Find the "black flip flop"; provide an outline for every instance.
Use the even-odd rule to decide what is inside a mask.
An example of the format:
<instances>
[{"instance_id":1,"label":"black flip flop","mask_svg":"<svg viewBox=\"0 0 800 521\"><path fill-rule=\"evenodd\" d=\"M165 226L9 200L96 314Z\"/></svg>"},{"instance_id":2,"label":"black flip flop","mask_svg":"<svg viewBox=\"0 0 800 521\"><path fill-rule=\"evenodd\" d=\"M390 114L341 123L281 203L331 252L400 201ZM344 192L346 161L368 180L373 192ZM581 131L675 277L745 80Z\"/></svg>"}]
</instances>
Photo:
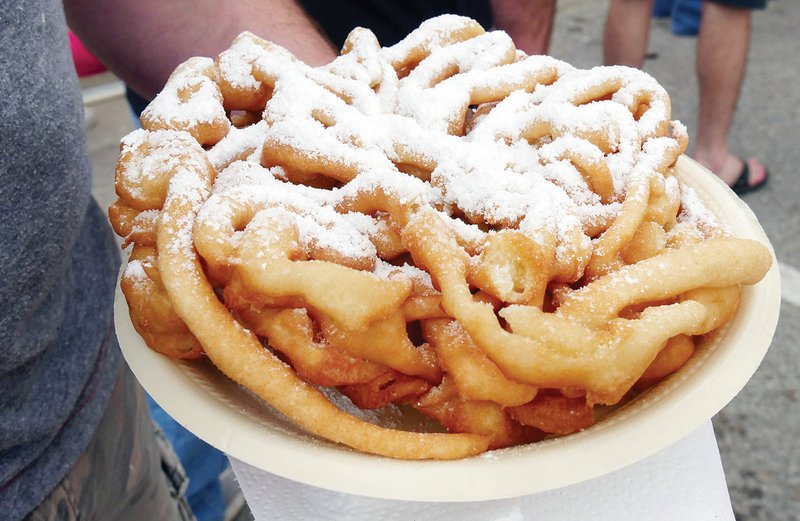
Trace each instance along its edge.
<instances>
[{"instance_id":1,"label":"black flip flop","mask_svg":"<svg viewBox=\"0 0 800 521\"><path fill-rule=\"evenodd\" d=\"M748 161L742 157L743 166L736 181L731 185L731 189L739 196L754 192L762 188L766 185L769 178L769 174L765 167L765 175L762 181L754 185L750 185L750 171Z\"/></svg>"}]
</instances>

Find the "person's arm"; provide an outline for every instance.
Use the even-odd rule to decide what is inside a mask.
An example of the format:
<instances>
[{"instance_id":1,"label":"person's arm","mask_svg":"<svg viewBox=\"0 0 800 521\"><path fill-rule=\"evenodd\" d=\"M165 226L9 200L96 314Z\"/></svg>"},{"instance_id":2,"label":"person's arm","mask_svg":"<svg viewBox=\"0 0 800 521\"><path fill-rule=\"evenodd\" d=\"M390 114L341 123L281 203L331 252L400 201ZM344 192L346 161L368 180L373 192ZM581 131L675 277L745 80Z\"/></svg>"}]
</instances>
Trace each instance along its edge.
<instances>
[{"instance_id":1,"label":"person's arm","mask_svg":"<svg viewBox=\"0 0 800 521\"><path fill-rule=\"evenodd\" d=\"M556 0L491 0L492 14L495 28L503 30L509 34L517 47L529 55L548 54L556 9Z\"/></svg>"},{"instance_id":2,"label":"person's arm","mask_svg":"<svg viewBox=\"0 0 800 521\"><path fill-rule=\"evenodd\" d=\"M215 57L229 46L236 35L245 30L284 46L305 62L314 65L326 64L336 56L336 50L294 0L238 0L234 1L204 0L65 0L64 4L69 26L93 54L129 86L149 100L160 91L169 75L178 64L193 56Z\"/></svg>"}]
</instances>

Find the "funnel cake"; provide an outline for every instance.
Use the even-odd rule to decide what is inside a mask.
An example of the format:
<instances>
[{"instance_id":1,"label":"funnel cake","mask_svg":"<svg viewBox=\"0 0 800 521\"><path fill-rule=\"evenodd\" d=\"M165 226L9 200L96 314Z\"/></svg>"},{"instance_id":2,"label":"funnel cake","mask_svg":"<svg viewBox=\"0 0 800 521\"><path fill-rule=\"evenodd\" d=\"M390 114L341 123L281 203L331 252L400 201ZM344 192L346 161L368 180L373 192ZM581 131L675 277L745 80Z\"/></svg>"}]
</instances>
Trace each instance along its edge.
<instances>
[{"instance_id":1,"label":"funnel cake","mask_svg":"<svg viewBox=\"0 0 800 521\"><path fill-rule=\"evenodd\" d=\"M116 174L117 200L109 211L113 226L132 251L121 281L133 324L151 348L175 359L205 356L221 371L311 433L365 452L402 459L451 459L582 430L595 422L595 405L615 405L675 372L691 357L699 340L729 322L738 305L741 285L759 282L771 265L770 250L756 241L734 238L676 176L676 162L688 145L685 127L671 118L669 95L652 77L636 69L607 66L584 71L547 56L525 56L502 31L487 32L471 19L449 15L428 20L393 47L382 47L370 30L355 28L336 59L322 67L309 67L280 46L244 32L218 58L193 58L181 65L142 115L142 128L123 138ZM413 408L441 423L443 432L411 432L373 424L329 395L339 392L360 409L387 407Z\"/></svg>"}]
</instances>

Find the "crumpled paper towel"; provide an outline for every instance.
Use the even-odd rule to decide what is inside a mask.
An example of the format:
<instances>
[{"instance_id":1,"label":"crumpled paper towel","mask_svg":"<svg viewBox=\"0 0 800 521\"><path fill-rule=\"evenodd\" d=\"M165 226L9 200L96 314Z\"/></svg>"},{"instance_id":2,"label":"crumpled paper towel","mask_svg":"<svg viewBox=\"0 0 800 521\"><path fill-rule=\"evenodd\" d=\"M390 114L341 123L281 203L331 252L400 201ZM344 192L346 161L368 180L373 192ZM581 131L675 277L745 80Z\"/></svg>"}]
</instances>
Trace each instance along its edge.
<instances>
[{"instance_id":1,"label":"crumpled paper towel","mask_svg":"<svg viewBox=\"0 0 800 521\"><path fill-rule=\"evenodd\" d=\"M231 457L231 463L250 509L257 521L326 521L330 520L413 521L617 521L646 519L650 521L701 520L735 521L712 425L710 421L687 437L653 456L611 474L559 489L516 498L477 502L443 503L384 500L336 492L302 484L268 473Z\"/></svg>"}]
</instances>

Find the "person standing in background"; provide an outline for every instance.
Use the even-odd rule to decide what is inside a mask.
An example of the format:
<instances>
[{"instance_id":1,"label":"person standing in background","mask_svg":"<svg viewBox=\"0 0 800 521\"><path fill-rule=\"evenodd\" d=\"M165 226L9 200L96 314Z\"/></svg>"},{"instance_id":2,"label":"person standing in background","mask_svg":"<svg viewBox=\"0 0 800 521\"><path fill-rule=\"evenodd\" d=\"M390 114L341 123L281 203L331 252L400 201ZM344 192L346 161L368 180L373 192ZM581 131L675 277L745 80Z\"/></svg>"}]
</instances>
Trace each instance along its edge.
<instances>
[{"instance_id":1,"label":"person standing in background","mask_svg":"<svg viewBox=\"0 0 800 521\"><path fill-rule=\"evenodd\" d=\"M767 170L757 158L741 158L729 149L729 134L733 123L741 85L744 79L749 49L752 10L766 8L766 0L704 0L696 52L696 70L699 88L699 112L694 157L720 178L738 194L743 195L763 187L768 179ZM611 0L605 24L603 39L604 63L608 65L625 65L639 68L643 66L648 40L654 0Z\"/></svg>"}]
</instances>

